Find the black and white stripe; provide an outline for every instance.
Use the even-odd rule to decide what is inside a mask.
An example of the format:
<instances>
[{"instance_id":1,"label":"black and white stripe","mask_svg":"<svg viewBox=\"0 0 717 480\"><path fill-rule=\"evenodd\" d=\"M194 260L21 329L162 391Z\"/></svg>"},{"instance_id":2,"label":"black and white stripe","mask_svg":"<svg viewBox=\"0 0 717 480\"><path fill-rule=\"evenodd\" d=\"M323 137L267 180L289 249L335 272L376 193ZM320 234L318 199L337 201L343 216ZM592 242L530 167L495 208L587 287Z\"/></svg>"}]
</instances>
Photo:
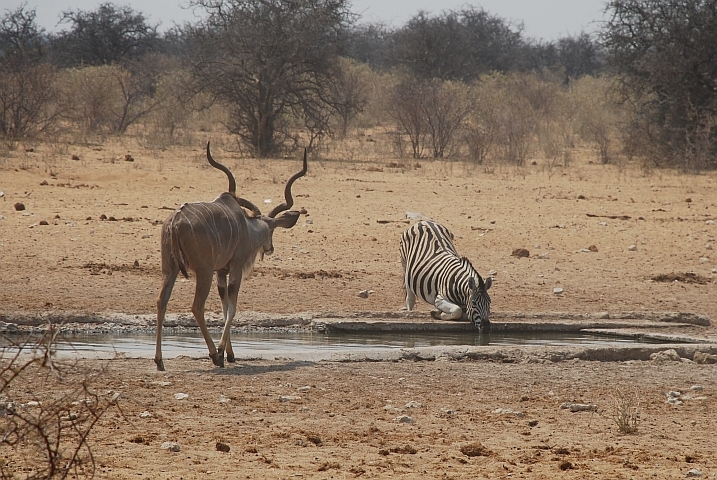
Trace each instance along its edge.
<instances>
[{"instance_id":1,"label":"black and white stripe","mask_svg":"<svg viewBox=\"0 0 717 480\"><path fill-rule=\"evenodd\" d=\"M485 331L489 330L490 298L487 291L493 282L490 276L483 280L467 258L459 256L453 242L453 236L447 228L432 221L421 221L410 227L402 234L400 249L406 292L406 303L409 311L414 308L416 297L436 306L438 310L431 313L434 318L446 320L469 319L479 328Z\"/></svg>"}]
</instances>

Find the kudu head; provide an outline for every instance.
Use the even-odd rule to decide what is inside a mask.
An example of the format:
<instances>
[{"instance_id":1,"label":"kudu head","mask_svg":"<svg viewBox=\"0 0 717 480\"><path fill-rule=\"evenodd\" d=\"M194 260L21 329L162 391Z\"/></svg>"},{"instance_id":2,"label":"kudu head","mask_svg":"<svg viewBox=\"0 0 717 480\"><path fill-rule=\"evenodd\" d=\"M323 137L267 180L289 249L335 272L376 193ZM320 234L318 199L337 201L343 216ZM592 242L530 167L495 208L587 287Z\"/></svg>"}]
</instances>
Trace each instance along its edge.
<instances>
[{"instance_id":1,"label":"kudu head","mask_svg":"<svg viewBox=\"0 0 717 480\"><path fill-rule=\"evenodd\" d=\"M294 202L291 190L293 183L299 178L303 176L307 173L307 150L304 148L303 165L301 170L293 175L287 182L284 193L285 202L273 208L268 215L263 215L258 207L248 200L236 196L236 183L233 175L228 168L213 159L210 152L210 145L208 141L207 148L207 158L210 165L222 171L227 175L229 182L229 192L236 200L241 207L245 208L251 212L250 218L263 223L259 229L264 233L261 237L261 250L256 253L261 253L262 259L265 254L272 254L274 250L273 245L273 232L276 227L287 228L292 228L297 222L300 215L298 211L288 210L293 206ZM277 216L280 212L287 212L278 217Z\"/></svg>"}]
</instances>

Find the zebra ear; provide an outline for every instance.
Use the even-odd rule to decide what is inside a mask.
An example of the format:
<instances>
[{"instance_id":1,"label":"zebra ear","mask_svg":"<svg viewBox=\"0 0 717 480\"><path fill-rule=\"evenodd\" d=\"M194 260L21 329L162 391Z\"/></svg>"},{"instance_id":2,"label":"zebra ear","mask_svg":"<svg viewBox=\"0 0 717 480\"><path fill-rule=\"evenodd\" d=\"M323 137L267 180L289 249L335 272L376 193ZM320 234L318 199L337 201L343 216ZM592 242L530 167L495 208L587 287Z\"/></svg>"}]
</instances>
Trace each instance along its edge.
<instances>
[{"instance_id":1,"label":"zebra ear","mask_svg":"<svg viewBox=\"0 0 717 480\"><path fill-rule=\"evenodd\" d=\"M488 276L485 280L485 288L483 288L487 291L492 285L492 277Z\"/></svg>"},{"instance_id":2,"label":"zebra ear","mask_svg":"<svg viewBox=\"0 0 717 480\"><path fill-rule=\"evenodd\" d=\"M476 288L475 278L471 276L468 279L469 288L472 290L475 290Z\"/></svg>"}]
</instances>

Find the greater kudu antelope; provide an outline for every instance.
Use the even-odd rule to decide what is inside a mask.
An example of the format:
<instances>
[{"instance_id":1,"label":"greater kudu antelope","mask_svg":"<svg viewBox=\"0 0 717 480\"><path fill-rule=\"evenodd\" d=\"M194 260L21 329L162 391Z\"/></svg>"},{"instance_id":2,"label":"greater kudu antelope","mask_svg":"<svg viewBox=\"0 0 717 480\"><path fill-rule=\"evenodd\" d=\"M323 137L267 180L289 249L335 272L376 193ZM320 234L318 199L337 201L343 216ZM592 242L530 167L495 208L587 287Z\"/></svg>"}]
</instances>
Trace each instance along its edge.
<instances>
[{"instance_id":1,"label":"greater kudu antelope","mask_svg":"<svg viewBox=\"0 0 717 480\"><path fill-rule=\"evenodd\" d=\"M235 362L230 339L231 324L236 312L236 302L242 279L250 275L257 257L273 253L273 232L276 227L291 228L296 224L300 213L296 211L288 211L293 205L291 190L292 184L307 172L307 158L304 150L303 168L289 179L285 187L285 203L278 205L265 217L252 202L236 196L236 182L231 172L212 158L208 142L207 147L207 157L209 164L227 174L229 182L229 193L223 193L211 202L184 203L164 222L161 235L161 249L163 284L157 303L157 326L155 362L158 370L164 371L161 349L162 326L170 296L177 277L180 272L188 279L187 270L192 270L196 276L196 287L192 311L208 347L210 357L215 365L223 367L225 350L228 362ZM216 272L218 288L223 310L224 329L217 349L209 334L204 317L205 302L210 291L214 272ZM278 217L276 215L284 211L288 212ZM247 215L244 208L250 211L252 215Z\"/></svg>"}]
</instances>

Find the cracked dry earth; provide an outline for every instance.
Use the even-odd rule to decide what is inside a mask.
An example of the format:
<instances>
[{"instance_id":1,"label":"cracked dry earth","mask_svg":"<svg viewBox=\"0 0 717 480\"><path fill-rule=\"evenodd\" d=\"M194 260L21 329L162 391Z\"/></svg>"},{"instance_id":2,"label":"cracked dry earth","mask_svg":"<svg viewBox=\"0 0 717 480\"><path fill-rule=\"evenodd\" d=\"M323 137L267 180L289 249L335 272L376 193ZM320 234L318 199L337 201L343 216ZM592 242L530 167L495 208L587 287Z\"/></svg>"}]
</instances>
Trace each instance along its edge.
<instances>
[{"instance_id":1,"label":"cracked dry earth","mask_svg":"<svg viewBox=\"0 0 717 480\"><path fill-rule=\"evenodd\" d=\"M433 361L317 362L242 360L224 369L213 368L209 359L167 358L167 372L157 373L150 359L119 358L108 361L82 361L60 384L25 382L13 392L20 401L47 401L93 370L104 369L89 385L101 395L119 391L121 411L111 410L96 424L91 437L98 478L555 478L685 478L689 475L716 478L716 367L687 361L551 362L536 349L529 353L519 349L501 360L458 360L440 356ZM403 304L398 242L406 212L418 212L445 223L455 234L457 248L485 275L493 269L492 307L495 312L568 312L679 311L715 318L716 176L644 172L576 161L566 170L542 166L482 168L454 162L408 162L367 152L364 161L313 161L306 176L295 183L296 207L308 210L294 229L275 233L275 254L258 264L257 273L242 284L237 324L243 324L242 311L283 314L398 310ZM210 201L226 188L226 177L206 166L202 147L152 150L108 140L102 147L70 147L68 152L41 143L31 152L15 150L0 165L0 321L18 314L151 314L161 281L159 267L159 224L183 201ZM239 158L217 145L213 155L236 173L239 194L265 207L277 202L285 181L299 166L299 160L260 161ZM615 413L630 398L639 400L637 433L619 433ZM192 279L178 282L168 308L175 313L188 313L194 288ZM714 326L692 326L679 332L715 340ZM597 411L572 412L559 408L565 401L597 405ZM680 391L681 405L666 403L668 391ZM207 308L215 313L222 308L213 290ZM2 451L12 469L22 458ZM177 442L179 452L161 448L165 442ZM529 250L526 258L511 255L518 248ZM359 290L374 290L368 298L357 297ZM430 306L420 305L427 318ZM121 160L129 152L134 162Z\"/></svg>"}]
</instances>

